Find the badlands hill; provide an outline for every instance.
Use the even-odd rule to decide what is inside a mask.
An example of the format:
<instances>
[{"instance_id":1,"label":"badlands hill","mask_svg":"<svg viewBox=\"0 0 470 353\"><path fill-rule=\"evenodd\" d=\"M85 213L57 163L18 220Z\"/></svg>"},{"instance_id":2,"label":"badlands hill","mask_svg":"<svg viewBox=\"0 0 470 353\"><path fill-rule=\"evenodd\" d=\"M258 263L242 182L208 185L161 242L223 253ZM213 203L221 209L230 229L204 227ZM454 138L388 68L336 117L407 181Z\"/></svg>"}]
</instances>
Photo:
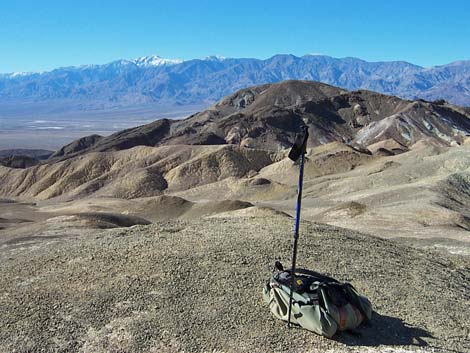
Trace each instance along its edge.
<instances>
[{"instance_id":1,"label":"badlands hill","mask_svg":"<svg viewBox=\"0 0 470 353\"><path fill-rule=\"evenodd\" d=\"M465 108L450 105L444 102L409 101L364 90L351 92L321 83L308 81L285 81L280 83L263 85L241 90L223 99L206 110L183 120L162 119L146 125L122 131L107 137L91 136L78 140L63 148L51 157L52 162L92 152L100 152L127 149L137 145L153 146L172 145L210 145L233 144L251 148L266 149L276 151L289 148L297 131L304 124L310 128L310 147L336 141L364 147L379 148L384 142L391 149L403 150L424 138L430 139L440 145L461 144L466 136L470 134L470 112Z\"/></svg>"}]
</instances>

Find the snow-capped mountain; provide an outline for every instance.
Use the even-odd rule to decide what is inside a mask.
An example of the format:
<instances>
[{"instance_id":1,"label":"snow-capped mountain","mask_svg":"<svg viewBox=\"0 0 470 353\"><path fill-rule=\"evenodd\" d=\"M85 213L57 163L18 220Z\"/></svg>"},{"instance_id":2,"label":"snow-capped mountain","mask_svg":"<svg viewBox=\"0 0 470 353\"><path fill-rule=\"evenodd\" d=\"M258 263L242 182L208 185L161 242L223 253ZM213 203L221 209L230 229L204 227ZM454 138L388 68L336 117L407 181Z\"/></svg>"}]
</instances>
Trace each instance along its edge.
<instances>
[{"instance_id":1,"label":"snow-capped mountain","mask_svg":"<svg viewBox=\"0 0 470 353\"><path fill-rule=\"evenodd\" d=\"M168 59L155 55L150 55L152 56L148 56L140 57L131 61L140 67L164 66L179 64L183 62L183 60L179 59Z\"/></svg>"}]
</instances>

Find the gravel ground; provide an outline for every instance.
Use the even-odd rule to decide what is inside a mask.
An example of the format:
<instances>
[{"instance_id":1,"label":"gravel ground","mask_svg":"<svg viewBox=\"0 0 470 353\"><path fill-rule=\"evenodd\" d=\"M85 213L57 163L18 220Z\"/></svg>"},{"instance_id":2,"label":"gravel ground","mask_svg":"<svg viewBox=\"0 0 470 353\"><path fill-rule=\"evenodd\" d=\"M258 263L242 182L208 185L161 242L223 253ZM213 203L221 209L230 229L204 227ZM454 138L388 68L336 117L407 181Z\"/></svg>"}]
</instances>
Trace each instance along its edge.
<instances>
[{"instance_id":1,"label":"gravel ground","mask_svg":"<svg viewBox=\"0 0 470 353\"><path fill-rule=\"evenodd\" d=\"M71 239L49 238L43 233L44 242L6 247L0 250L0 352L272 352L469 352L470 259L402 246L394 242L335 227L306 222L302 224L298 258L299 266L321 271L350 282L371 300L376 311L370 324L362 327L355 334L341 333L330 340L298 328L290 329L272 316L262 299L261 291L270 274L274 260L281 259L287 266L290 256L292 221L283 217L266 218L228 218L192 221L182 221L98 231L83 230L83 236ZM64 236L70 231L64 228Z\"/></svg>"}]
</instances>

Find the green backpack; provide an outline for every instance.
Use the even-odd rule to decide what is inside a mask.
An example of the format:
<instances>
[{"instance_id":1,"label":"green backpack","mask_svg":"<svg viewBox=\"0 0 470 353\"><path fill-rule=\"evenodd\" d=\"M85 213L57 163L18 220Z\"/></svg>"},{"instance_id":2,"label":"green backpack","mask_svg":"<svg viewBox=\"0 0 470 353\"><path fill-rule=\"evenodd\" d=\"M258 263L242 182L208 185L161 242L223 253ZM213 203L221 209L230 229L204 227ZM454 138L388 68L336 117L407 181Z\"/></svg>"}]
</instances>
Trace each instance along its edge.
<instances>
[{"instance_id":1,"label":"green backpack","mask_svg":"<svg viewBox=\"0 0 470 353\"><path fill-rule=\"evenodd\" d=\"M330 338L338 331L351 330L357 328L361 323L371 319L372 305L366 297L360 296L352 285L348 283L341 283L335 279L315 272L303 269L295 269L295 287L293 293L291 322L323 336ZM270 280L265 287L263 291L264 298L274 316L281 320L288 321L288 316L291 280L291 270L275 270ZM276 267L283 269L282 265Z\"/></svg>"}]
</instances>

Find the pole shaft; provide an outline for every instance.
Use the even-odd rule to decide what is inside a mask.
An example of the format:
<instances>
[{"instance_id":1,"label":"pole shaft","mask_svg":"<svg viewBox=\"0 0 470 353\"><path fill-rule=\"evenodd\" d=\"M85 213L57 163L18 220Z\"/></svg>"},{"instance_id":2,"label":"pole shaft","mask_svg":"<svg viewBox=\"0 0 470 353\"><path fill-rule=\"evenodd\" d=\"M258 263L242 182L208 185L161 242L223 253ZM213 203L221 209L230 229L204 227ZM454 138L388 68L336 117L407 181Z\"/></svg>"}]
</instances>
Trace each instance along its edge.
<instances>
[{"instance_id":1,"label":"pole shaft","mask_svg":"<svg viewBox=\"0 0 470 353\"><path fill-rule=\"evenodd\" d=\"M292 326L291 325L291 315L293 295L293 291L295 287L295 274L296 264L297 250L297 246L299 235L300 218L301 208L302 191L303 181L303 174L304 166L305 150L301 155L300 160L299 171L298 190L297 194L296 217L294 233L294 238L292 258L291 277L291 288L289 301L288 320L288 327Z\"/></svg>"}]
</instances>

